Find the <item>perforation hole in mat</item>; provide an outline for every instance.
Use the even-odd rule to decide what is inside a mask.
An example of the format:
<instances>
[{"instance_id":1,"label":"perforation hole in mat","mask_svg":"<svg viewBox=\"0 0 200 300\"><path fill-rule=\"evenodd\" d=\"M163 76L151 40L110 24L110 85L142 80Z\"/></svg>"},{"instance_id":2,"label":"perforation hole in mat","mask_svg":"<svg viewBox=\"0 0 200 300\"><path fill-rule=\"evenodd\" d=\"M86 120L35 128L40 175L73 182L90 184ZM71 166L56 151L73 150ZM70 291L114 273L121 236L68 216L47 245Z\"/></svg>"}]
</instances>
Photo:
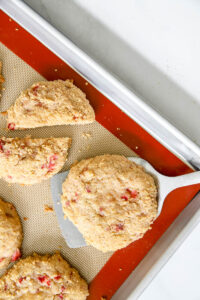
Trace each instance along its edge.
<instances>
[{"instance_id":1,"label":"perforation hole in mat","mask_svg":"<svg viewBox=\"0 0 200 300\"><path fill-rule=\"evenodd\" d=\"M77 249L70 249L66 244L61 234L56 217L54 212L45 212L44 205L53 206L50 189L50 181L43 181L42 183L31 186L22 186L15 184L10 185L0 178L0 197L14 204L20 216L23 226L24 237L22 249L24 257L35 252L42 254L49 253L59 250L62 254L84 277L89 283L113 253L103 253L90 246ZM63 169L66 170L76 160L107 153L120 154L127 156L136 155L129 148L98 123L94 122L93 124L81 126L60 126L41 128L30 130L11 132L5 130L6 123L4 117L0 116L0 135L11 137L17 136L22 137L29 135L33 137L58 137L67 136L72 138L72 144L67 161ZM22 90L26 89L36 81L44 80L44 78L18 57L0 43L0 59L3 63L2 71L6 81L4 85L5 89L2 93L0 105L0 110L5 111L16 99ZM83 133L90 133L91 137L86 139Z\"/></svg>"}]
</instances>

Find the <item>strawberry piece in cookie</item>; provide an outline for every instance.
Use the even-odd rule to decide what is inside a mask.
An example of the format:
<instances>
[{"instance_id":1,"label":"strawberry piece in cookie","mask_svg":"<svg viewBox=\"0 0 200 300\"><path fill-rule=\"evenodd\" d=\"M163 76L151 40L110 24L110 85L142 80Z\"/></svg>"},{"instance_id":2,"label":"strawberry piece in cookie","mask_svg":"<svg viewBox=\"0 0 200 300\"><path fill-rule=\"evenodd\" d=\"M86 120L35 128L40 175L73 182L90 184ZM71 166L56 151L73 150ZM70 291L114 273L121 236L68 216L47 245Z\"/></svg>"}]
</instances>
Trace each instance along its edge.
<instances>
[{"instance_id":1,"label":"strawberry piece in cookie","mask_svg":"<svg viewBox=\"0 0 200 300\"><path fill-rule=\"evenodd\" d=\"M12 123L8 123L8 129L11 130L15 130L15 125L16 127L15 123L11 122Z\"/></svg>"},{"instance_id":2,"label":"strawberry piece in cookie","mask_svg":"<svg viewBox=\"0 0 200 300\"><path fill-rule=\"evenodd\" d=\"M11 258L12 263L13 262L17 260L21 257L21 253L19 249L17 248L15 252L13 254Z\"/></svg>"}]
</instances>

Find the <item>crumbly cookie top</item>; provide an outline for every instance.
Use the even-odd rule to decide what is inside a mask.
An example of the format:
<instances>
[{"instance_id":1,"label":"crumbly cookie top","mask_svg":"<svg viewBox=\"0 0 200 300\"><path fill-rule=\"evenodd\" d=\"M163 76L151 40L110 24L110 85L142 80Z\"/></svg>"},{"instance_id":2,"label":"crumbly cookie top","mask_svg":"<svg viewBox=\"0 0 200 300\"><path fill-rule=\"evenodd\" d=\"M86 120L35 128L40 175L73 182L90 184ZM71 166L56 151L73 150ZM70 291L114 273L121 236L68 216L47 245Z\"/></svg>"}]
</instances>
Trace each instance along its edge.
<instances>
[{"instance_id":1,"label":"crumbly cookie top","mask_svg":"<svg viewBox=\"0 0 200 300\"><path fill-rule=\"evenodd\" d=\"M20 249L22 241L22 228L20 220L16 210L13 204L4 201L0 199L0 269L6 268L8 264L12 261L16 261L20 256Z\"/></svg>"},{"instance_id":2,"label":"crumbly cookie top","mask_svg":"<svg viewBox=\"0 0 200 300\"><path fill-rule=\"evenodd\" d=\"M84 124L93 122L95 119L94 111L86 97L86 95L69 80L64 81L62 80L57 80L53 81L46 81L35 83L28 89L22 92L18 99L15 102L7 111L8 115L8 129L12 130L17 129L32 128L44 126L75 124Z\"/></svg>"},{"instance_id":3,"label":"crumbly cookie top","mask_svg":"<svg viewBox=\"0 0 200 300\"><path fill-rule=\"evenodd\" d=\"M33 139L29 138L29 137L21 139L19 138L8 138L2 137L0 140L0 176L10 183L31 184L37 183L45 179L49 178L58 172L63 166L67 158L68 150L71 144L71 138L55 138Z\"/></svg>"},{"instance_id":4,"label":"crumbly cookie top","mask_svg":"<svg viewBox=\"0 0 200 300\"><path fill-rule=\"evenodd\" d=\"M62 206L65 214L78 228L85 238L87 243L105 252L117 250L142 237L146 231L150 228L150 224L154 221L157 213L157 189L153 177L145 172L142 167L122 156L118 155L103 155L81 161L71 168L69 173L63 185Z\"/></svg>"},{"instance_id":5,"label":"crumbly cookie top","mask_svg":"<svg viewBox=\"0 0 200 300\"><path fill-rule=\"evenodd\" d=\"M87 284L84 279L82 279L76 270L70 267L68 263L61 257L59 253L52 255L46 255L42 256L35 254L24 259L22 259L11 268L0 280L0 300L24 299L28 300L35 299L47 299L58 300L62 299L71 300L85 300L88 295L88 289Z\"/></svg>"}]
</instances>

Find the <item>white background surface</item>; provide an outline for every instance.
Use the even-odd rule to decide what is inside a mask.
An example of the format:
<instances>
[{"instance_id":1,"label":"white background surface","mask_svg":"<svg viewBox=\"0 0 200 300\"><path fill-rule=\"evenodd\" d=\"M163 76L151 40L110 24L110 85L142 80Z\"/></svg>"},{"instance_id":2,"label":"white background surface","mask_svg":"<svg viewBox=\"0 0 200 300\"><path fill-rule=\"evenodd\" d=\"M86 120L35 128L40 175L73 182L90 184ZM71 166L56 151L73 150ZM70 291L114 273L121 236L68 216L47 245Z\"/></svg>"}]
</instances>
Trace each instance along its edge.
<instances>
[{"instance_id":1,"label":"white background surface","mask_svg":"<svg viewBox=\"0 0 200 300\"><path fill-rule=\"evenodd\" d=\"M199 132L200 116L200 5L199 0L172 0L162 1L156 0L152 1L146 0L107 0L27 0L25 1L68 37L77 45L121 79L132 89L141 95L144 100L194 141L200 145L200 136ZM175 300L180 299L200 300L200 286L199 282L200 272L200 225L199 225L144 292L139 300Z\"/></svg>"}]
</instances>

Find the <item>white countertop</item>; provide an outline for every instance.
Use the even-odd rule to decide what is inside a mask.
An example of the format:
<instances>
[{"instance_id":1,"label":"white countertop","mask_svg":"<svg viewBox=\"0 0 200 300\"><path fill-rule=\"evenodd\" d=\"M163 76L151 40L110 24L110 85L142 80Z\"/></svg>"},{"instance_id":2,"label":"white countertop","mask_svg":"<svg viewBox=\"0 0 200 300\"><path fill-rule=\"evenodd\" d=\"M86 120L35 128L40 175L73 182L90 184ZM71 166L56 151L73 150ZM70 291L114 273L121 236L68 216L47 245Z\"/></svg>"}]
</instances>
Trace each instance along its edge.
<instances>
[{"instance_id":1,"label":"white countertop","mask_svg":"<svg viewBox=\"0 0 200 300\"><path fill-rule=\"evenodd\" d=\"M200 72L200 2L193 0L174 0L162 1L156 0L152 1L146 0L112 0L106 1L93 0L24 0L77 45L109 70L119 77L132 89L141 95L144 100L200 146L199 122L200 116L200 86L199 82ZM179 299L186 300L200 300L200 287L199 283L200 271L200 223L199 225L144 292L140 300L152 299L157 300L175 300Z\"/></svg>"}]
</instances>

